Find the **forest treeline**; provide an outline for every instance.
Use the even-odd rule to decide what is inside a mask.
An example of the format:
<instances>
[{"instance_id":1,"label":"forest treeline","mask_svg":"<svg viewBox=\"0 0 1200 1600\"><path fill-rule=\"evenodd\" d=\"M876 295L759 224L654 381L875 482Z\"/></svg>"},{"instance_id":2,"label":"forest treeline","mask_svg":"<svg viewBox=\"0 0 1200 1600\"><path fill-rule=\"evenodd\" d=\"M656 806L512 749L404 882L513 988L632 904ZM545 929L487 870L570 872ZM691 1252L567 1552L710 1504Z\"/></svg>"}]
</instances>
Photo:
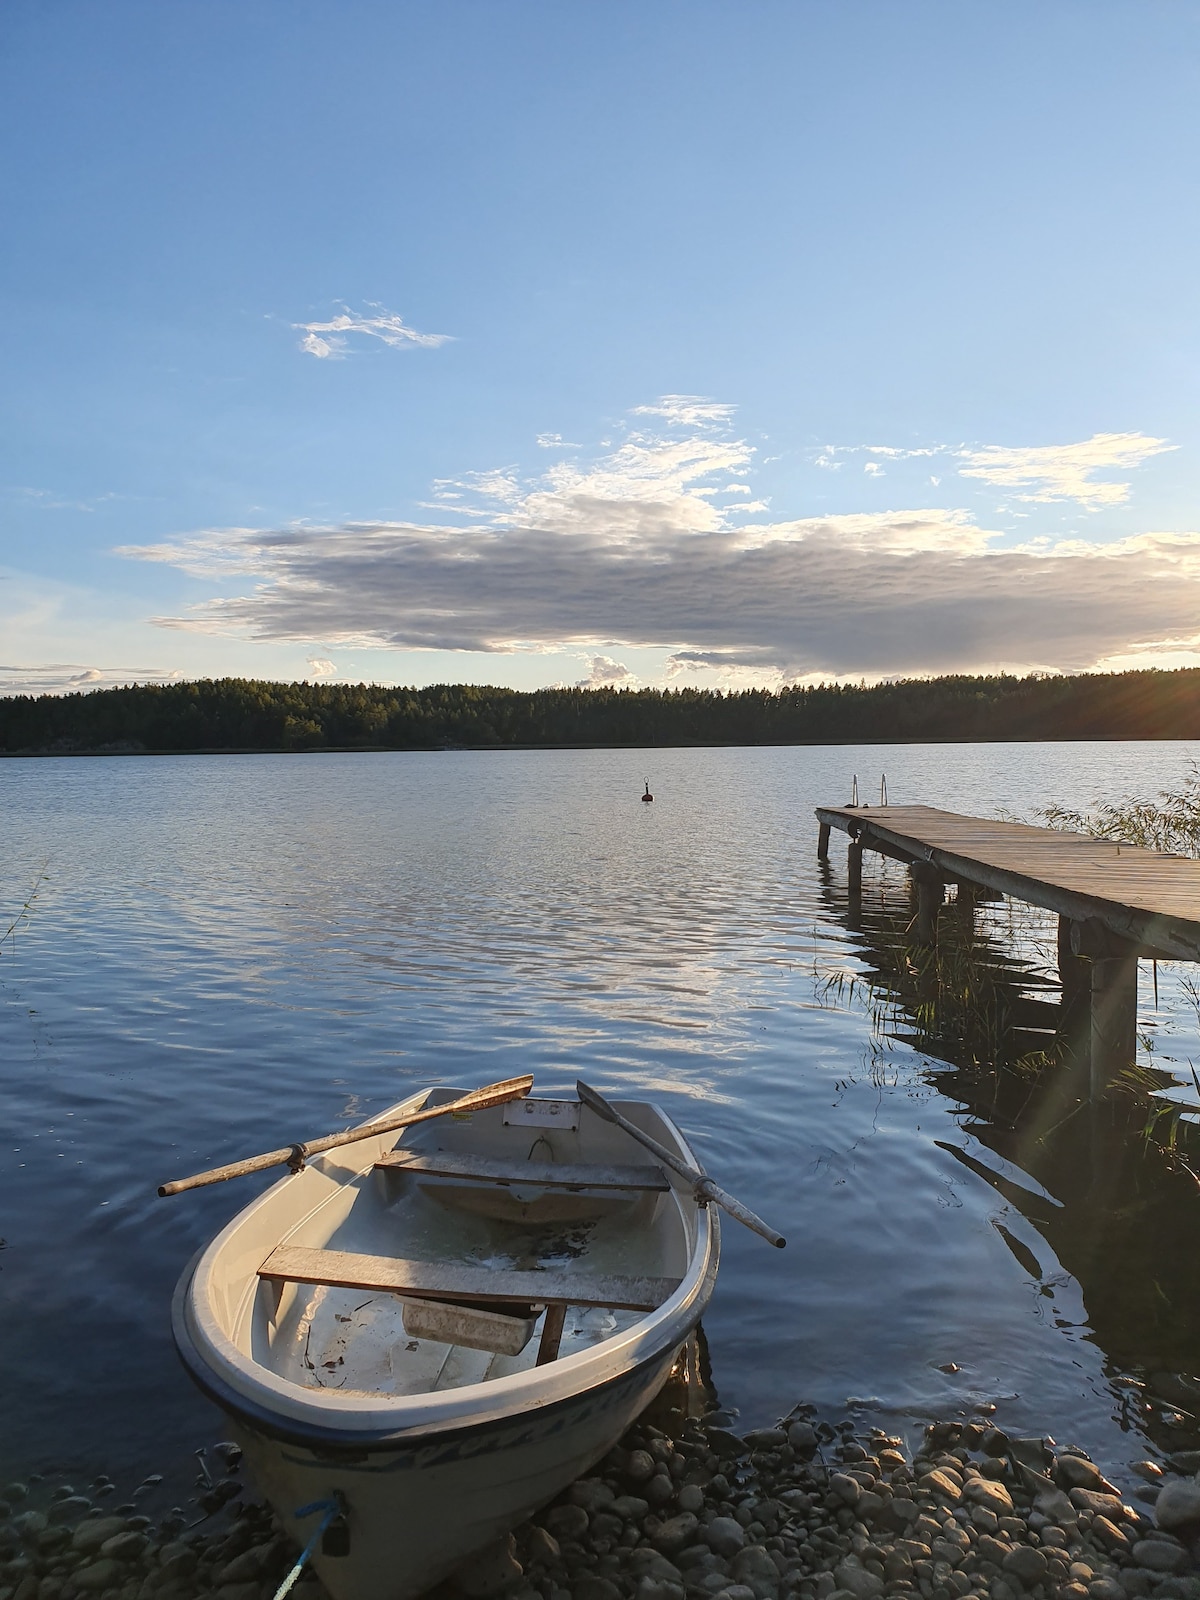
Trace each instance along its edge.
<instances>
[{"instance_id":1,"label":"forest treeline","mask_svg":"<svg viewBox=\"0 0 1200 1600\"><path fill-rule=\"evenodd\" d=\"M553 688L529 692L461 684L409 688L228 679L119 687L82 693L0 698L0 751L10 754L120 753L593 746L651 746L1200 738L1200 669L1064 676L950 676L866 685L835 684L767 690Z\"/></svg>"}]
</instances>

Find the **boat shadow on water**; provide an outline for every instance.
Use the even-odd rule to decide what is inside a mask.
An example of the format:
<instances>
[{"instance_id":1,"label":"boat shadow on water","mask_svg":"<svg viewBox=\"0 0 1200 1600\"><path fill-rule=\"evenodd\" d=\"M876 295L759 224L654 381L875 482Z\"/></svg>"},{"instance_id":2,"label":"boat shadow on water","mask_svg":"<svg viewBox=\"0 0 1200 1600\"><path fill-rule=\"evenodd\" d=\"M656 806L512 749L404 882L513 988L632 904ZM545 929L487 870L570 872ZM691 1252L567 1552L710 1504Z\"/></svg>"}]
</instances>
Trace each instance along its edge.
<instances>
[{"instance_id":1,"label":"boat shadow on water","mask_svg":"<svg viewBox=\"0 0 1200 1600\"><path fill-rule=\"evenodd\" d=\"M1036 1249L993 1218L1008 1249L1049 1303L1070 1277L1082 1292L1091 1339L1102 1352L1117 1414L1153 1439L1167 1455L1200 1449L1200 1382L1194 1374L1200 1339L1200 1278L1178 1267L1190 1258L1200 1222L1200 1152L1195 1127L1155 1093L1178 1085L1170 1073L1139 1064L1119 1075L1098 1099L1089 1095L1088 998L1038 945L1036 916L1013 902L996 908L965 897L942 908L931 944L919 944L916 897L893 868L853 893L825 866L822 889L827 918L847 929L863 970L851 977L840 974L826 983L826 1001L865 1007L871 1020L873 1072L883 1075L899 1069L898 1043L916 1053L922 1078L961 1110L959 1121L975 1150L938 1140L939 1146L1019 1213L1046 1245Z\"/></svg>"}]
</instances>

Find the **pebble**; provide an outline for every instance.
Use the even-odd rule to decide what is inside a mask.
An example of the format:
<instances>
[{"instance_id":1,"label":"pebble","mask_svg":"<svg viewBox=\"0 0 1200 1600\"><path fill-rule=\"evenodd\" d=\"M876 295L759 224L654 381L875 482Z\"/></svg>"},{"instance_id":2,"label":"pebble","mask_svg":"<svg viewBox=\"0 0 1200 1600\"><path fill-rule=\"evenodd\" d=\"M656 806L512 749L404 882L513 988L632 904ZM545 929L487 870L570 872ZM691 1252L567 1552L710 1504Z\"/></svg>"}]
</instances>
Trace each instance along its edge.
<instances>
[{"instance_id":1,"label":"pebble","mask_svg":"<svg viewBox=\"0 0 1200 1600\"><path fill-rule=\"evenodd\" d=\"M645 1517L649 1509L648 1501L641 1498L629 1495L621 1495L614 1500L610 1508L613 1513L628 1521L641 1522Z\"/></svg>"},{"instance_id":2,"label":"pebble","mask_svg":"<svg viewBox=\"0 0 1200 1600\"><path fill-rule=\"evenodd\" d=\"M1136 1542L1132 1550L1133 1559L1139 1566L1154 1572L1165 1573L1180 1572L1187 1563L1187 1554L1183 1547L1157 1539L1147 1539Z\"/></svg>"},{"instance_id":3,"label":"pebble","mask_svg":"<svg viewBox=\"0 0 1200 1600\"><path fill-rule=\"evenodd\" d=\"M1169 1472L1133 1470L1142 1480L1162 1485L1154 1515L1127 1509L1097 1463L1038 1437L1011 1438L992 1425L951 1421L932 1426L912 1458L899 1437L857 1429L850 1418L822 1421L806 1406L780 1426L737 1436L727 1415L716 1428L681 1417L669 1432L637 1422L610 1455L521 1528L474 1557L447 1584L441 1600L1200 1600L1191 1541L1200 1535L1200 1483ZM69 1491L14 1485L3 1491L9 1514L0 1529L0 1600L269 1600L296 1554L295 1529L283 1530L266 1507L218 1505L204 1524L179 1536L198 1513L174 1507L155 1527L130 1504L117 1514ZM293 1600L322 1594L316 1579L307 1576ZM93 1499L112 1482L101 1475L89 1487Z\"/></svg>"},{"instance_id":4,"label":"pebble","mask_svg":"<svg viewBox=\"0 0 1200 1600\"><path fill-rule=\"evenodd\" d=\"M602 1480L593 1478L588 1478L575 1481L568 1490L568 1497L571 1503L581 1507L590 1514L606 1506L610 1506L615 1500L614 1489Z\"/></svg>"},{"instance_id":5,"label":"pebble","mask_svg":"<svg viewBox=\"0 0 1200 1600\"><path fill-rule=\"evenodd\" d=\"M798 1421L790 1424L786 1431L788 1442L795 1451L807 1460L817 1451L819 1440L816 1431L811 1424L805 1421Z\"/></svg>"},{"instance_id":6,"label":"pebble","mask_svg":"<svg viewBox=\"0 0 1200 1600\"><path fill-rule=\"evenodd\" d=\"M85 1497L72 1494L56 1500L47 1509L46 1515L49 1522L56 1524L78 1521L92 1509L92 1502Z\"/></svg>"},{"instance_id":7,"label":"pebble","mask_svg":"<svg viewBox=\"0 0 1200 1600\"><path fill-rule=\"evenodd\" d=\"M1200 1530L1200 1484L1194 1480L1173 1480L1164 1484L1155 1502L1154 1509L1154 1520L1158 1527L1174 1533L1193 1533Z\"/></svg>"},{"instance_id":8,"label":"pebble","mask_svg":"<svg viewBox=\"0 0 1200 1600\"><path fill-rule=\"evenodd\" d=\"M485 1600L491 1596L502 1594L522 1577L523 1569L515 1555L515 1541L511 1533L476 1554L455 1573L455 1581L460 1590L472 1600Z\"/></svg>"},{"instance_id":9,"label":"pebble","mask_svg":"<svg viewBox=\"0 0 1200 1600\"><path fill-rule=\"evenodd\" d=\"M1125 1592L1122 1586L1114 1579L1100 1577L1092 1581L1088 1586L1087 1592L1090 1600L1125 1600Z\"/></svg>"},{"instance_id":10,"label":"pebble","mask_svg":"<svg viewBox=\"0 0 1200 1600\"><path fill-rule=\"evenodd\" d=\"M675 1554L694 1542L699 1526L696 1516L689 1512L684 1512L665 1521L652 1536L654 1547L667 1556Z\"/></svg>"},{"instance_id":11,"label":"pebble","mask_svg":"<svg viewBox=\"0 0 1200 1600\"><path fill-rule=\"evenodd\" d=\"M1077 1489L1098 1490L1106 1487L1106 1482L1099 1468L1089 1459L1072 1452L1064 1452L1057 1457L1054 1467L1054 1477L1058 1484L1066 1490Z\"/></svg>"},{"instance_id":12,"label":"pebble","mask_svg":"<svg viewBox=\"0 0 1200 1600\"><path fill-rule=\"evenodd\" d=\"M958 1504L963 1499L963 1489L960 1482L954 1481L958 1474L952 1474L948 1471L938 1469L925 1474L919 1481L919 1487L927 1493L932 1494L953 1504Z\"/></svg>"},{"instance_id":13,"label":"pebble","mask_svg":"<svg viewBox=\"0 0 1200 1600\"><path fill-rule=\"evenodd\" d=\"M709 1523L706 1530L706 1539L710 1549L719 1556L728 1557L735 1555L745 1544L745 1531L735 1518L717 1515Z\"/></svg>"},{"instance_id":14,"label":"pebble","mask_svg":"<svg viewBox=\"0 0 1200 1600\"><path fill-rule=\"evenodd\" d=\"M581 1540L587 1532L589 1525L588 1513L581 1507L572 1503L556 1505L546 1514L544 1524L557 1539Z\"/></svg>"},{"instance_id":15,"label":"pebble","mask_svg":"<svg viewBox=\"0 0 1200 1600\"><path fill-rule=\"evenodd\" d=\"M1004 1515L1011 1515L1014 1508L1011 1496L1007 1488L996 1480L978 1477L972 1479L965 1485L964 1496L976 1505L998 1517Z\"/></svg>"},{"instance_id":16,"label":"pebble","mask_svg":"<svg viewBox=\"0 0 1200 1600\"><path fill-rule=\"evenodd\" d=\"M85 1554L99 1550L105 1541L124 1531L126 1526L124 1517L113 1516L89 1519L80 1523L73 1536L71 1543L74 1550Z\"/></svg>"}]
</instances>

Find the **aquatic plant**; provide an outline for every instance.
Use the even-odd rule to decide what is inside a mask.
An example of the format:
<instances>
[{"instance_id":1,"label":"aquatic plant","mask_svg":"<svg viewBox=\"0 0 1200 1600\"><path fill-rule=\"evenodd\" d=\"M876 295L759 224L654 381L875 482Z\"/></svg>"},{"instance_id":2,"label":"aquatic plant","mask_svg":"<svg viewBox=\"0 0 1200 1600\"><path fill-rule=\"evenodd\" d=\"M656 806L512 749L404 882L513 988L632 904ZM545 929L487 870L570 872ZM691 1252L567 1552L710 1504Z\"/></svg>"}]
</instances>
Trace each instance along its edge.
<instances>
[{"instance_id":1,"label":"aquatic plant","mask_svg":"<svg viewBox=\"0 0 1200 1600\"><path fill-rule=\"evenodd\" d=\"M1045 808L1038 814L1051 827L1078 832L1171 854L1200 857L1200 769L1193 762L1180 790L1161 790L1155 800L1141 800L1131 797L1109 802L1098 802L1087 812L1055 804Z\"/></svg>"},{"instance_id":2,"label":"aquatic plant","mask_svg":"<svg viewBox=\"0 0 1200 1600\"><path fill-rule=\"evenodd\" d=\"M27 898L0 936L0 954L3 954L3 947L6 941L15 938L17 930L28 920L43 885L48 880L48 860L37 871Z\"/></svg>"}]
</instances>

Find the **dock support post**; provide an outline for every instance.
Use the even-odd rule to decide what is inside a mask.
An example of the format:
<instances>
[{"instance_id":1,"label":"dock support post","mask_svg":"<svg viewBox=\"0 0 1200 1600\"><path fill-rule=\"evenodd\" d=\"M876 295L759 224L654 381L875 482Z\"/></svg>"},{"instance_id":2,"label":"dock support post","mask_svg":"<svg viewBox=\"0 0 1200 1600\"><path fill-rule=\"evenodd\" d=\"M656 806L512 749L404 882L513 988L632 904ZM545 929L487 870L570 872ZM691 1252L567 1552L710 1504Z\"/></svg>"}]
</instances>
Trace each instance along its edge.
<instances>
[{"instance_id":1,"label":"dock support post","mask_svg":"<svg viewBox=\"0 0 1200 1600\"><path fill-rule=\"evenodd\" d=\"M975 913L977 902L976 886L968 880L959 880L956 887L955 908L959 919L962 936L969 941L973 940L975 928Z\"/></svg>"},{"instance_id":2,"label":"dock support post","mask_svg":"<svg viewBox=\"0 0 1200 1600\"><path fill-rule=\"evenodd\" d=\"M1075 952L1073 941L1078 942L1078 934L1073 935L1072 929L1076 926L1070 918L1060 915L1058 919L1057 949L1059 974L1064 1004L1069 1004L1077 995L1090 989L1091 983L1090 962Z\"/></svg>"},{"instance_id":3,"label":"dock support post","mask_svg":"<svg viewBox=\"0 0 1200 1600\"><path fill-rule=\"evenodd\" d=\"M829 855L830 825L822 822L819 826L817 856L819 861L827 861Z\"/></svg>"},{"instance_id":4,"label":"dock support post","mask_svg":"<svg viewBox=\"0 0 1200 1600\"><path fill-rule=\"evenodd\" d=\"M1098 1098L1118 1073L1133 1064L1136 1056L1137 958L1134 954L1093 959L1091 963L1091 1035L1090 1088L1092 1099Z\"/></svg>"},{"instance_id":5,"label":"dock support post","mask_svg":"<svg viewBox=\"0 0 1200 1600\"><path fill-rule=\"evenodd\" d=\"M915 861L910 865L910 874L916 889L917 906L916 933L918 945L929 945L935 942L937 916L944 900L944 883L939 873L925 862Z\"/></svg>"},{"instance_id":6,"label":"dock support post","mask_svg":"<svg viewBox=\"0 0 1200 1600\"><path fill-rule=\"evenodd\" d=\"M848 847L847 860L848 883L849 891L853 896L861 895L863 846L860 840L852 839Z\"/></svg>"}]
</instances>

